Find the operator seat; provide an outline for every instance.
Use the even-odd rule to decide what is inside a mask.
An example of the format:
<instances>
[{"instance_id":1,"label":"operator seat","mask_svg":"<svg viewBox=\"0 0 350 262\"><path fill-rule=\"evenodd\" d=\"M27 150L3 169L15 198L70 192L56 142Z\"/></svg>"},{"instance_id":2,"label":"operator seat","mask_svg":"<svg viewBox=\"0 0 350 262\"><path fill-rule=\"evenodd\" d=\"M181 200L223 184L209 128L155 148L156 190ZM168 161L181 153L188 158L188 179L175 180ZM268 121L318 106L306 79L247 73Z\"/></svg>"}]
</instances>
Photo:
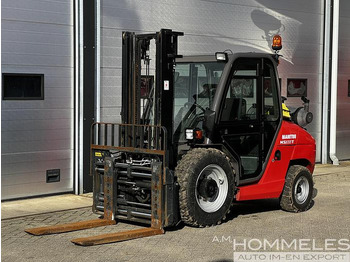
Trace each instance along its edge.
<instances>
[{"instance_id":1,"label":"operator seat","mask_svg":"<svg viewBox=\"0 0 350 262\"><path fill-rule=\"evenodd\" d=\"M245 116L246 112L246 100L242 98L226 98L224 108L222 114L222 121L229 121L240 120Z\"/></svg>"}]
</instances>

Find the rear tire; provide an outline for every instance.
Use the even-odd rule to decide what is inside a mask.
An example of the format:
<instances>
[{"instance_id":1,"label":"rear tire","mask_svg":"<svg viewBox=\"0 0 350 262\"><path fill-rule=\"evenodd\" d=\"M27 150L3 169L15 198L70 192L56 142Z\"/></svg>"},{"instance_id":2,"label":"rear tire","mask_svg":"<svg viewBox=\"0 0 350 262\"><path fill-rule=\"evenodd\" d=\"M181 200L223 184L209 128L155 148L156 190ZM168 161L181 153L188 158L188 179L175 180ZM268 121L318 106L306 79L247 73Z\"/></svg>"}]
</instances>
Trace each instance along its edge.
<instances>
[{"instance_id":1,"label":"rear tire","mask_svg":"<svg viewBox=\"0 0 350 262\"><path fill-rule=\"evenodd\" d=\"M295 165L290 167L287 173L284 188L280 198L280 205L283 210L290 212L300 212L308 210L311 206L313 193L314 189L314 185L312 176L310 172L305 166Z\"/></svg>"},{"instance_id":2,"label":"rear tire","mask_svg":"<svg viewBox=\"0 0 350 262\"><path fill-rule=\"evenodd\" d=\"M176 168L175 172L180 187L179 192L179 201L181 218L187 225L204 227L219 224L225 217L228 212L233 201L235 188L234 187L234 173L229 159L222 151L211 148L197 148L188 152L179 162Z\"/></svg>"}]
</instances>

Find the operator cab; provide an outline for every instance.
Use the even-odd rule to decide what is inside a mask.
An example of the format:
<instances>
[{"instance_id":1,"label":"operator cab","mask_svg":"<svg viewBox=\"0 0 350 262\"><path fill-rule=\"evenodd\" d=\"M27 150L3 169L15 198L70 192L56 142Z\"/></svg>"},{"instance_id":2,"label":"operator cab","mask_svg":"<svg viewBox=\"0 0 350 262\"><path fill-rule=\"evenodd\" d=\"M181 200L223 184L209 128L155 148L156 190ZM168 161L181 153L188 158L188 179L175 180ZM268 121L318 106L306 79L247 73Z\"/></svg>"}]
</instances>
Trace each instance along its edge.
<instances>
[{"instance_id":1,"label":"operator cab","mask_svg":"<svg viewBox=\"0 0 350 262\"><path fill-rule=\"evenodd\" d=\"M207 145L223 145L228 152L235 159L239 159L238 167L240 171L240 181L252 182L260 178L266 160L282 120L281 105L275 56L270 54L244 53L238 53L230 55L225 54L226 59L217 59L215 55L209 56L185 57L176 60L174 87L173 142L178 151L179 157L191 147L201 147Z\"/></svg>"}]
</instances>

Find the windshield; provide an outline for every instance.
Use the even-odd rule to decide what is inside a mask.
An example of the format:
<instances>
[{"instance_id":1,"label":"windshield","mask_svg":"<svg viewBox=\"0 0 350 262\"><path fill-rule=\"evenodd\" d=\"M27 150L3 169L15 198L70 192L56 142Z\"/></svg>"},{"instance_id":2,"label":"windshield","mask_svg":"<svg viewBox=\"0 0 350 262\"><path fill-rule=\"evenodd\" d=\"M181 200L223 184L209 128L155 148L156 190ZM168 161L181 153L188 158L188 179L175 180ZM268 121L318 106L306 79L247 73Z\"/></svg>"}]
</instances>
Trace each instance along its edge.
<instances>
[{"instance_id":1,"label":"windshield","mask_svg":"<svg viewBox=\"0 0 350 262\"><path fill-rule=\"evenodd\" d=\"M221 62L199 62L197 63L177 63L175 69L174 100L174 109L173 122L174 138L175 142L186 142L184 137L185 129L188 128L202 127L203 118L205 109L210 108L215 95L216 89L222 74L225 64Z\"/></svg>"}]
</instances>

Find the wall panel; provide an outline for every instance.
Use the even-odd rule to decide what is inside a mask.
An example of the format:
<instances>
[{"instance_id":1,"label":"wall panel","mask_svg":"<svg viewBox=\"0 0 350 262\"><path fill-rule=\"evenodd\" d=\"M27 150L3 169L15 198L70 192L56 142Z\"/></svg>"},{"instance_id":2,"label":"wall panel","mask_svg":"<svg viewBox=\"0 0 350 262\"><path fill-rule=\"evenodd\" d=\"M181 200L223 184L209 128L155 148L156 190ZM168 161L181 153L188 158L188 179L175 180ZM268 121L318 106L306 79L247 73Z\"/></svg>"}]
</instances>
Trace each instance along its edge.
<instances>
[{"instance_id":1,"label":"wall panel","mask_svg":"<svg viewBox=\"0 0 350 262\"><path fill-rule=\"evenodd\" d=\"M73 2L68 0L4 0L1 1L2 15L1 27L2 33L2 73L29 73L44 74L44 100L22 101L1 100L2 111L2 167L2 200L7 199L53 193L73 191L73 76L74 72L73 63ZM46 169L61 169L61 182L46 184Z\"/></svg>"}]
</instances>

